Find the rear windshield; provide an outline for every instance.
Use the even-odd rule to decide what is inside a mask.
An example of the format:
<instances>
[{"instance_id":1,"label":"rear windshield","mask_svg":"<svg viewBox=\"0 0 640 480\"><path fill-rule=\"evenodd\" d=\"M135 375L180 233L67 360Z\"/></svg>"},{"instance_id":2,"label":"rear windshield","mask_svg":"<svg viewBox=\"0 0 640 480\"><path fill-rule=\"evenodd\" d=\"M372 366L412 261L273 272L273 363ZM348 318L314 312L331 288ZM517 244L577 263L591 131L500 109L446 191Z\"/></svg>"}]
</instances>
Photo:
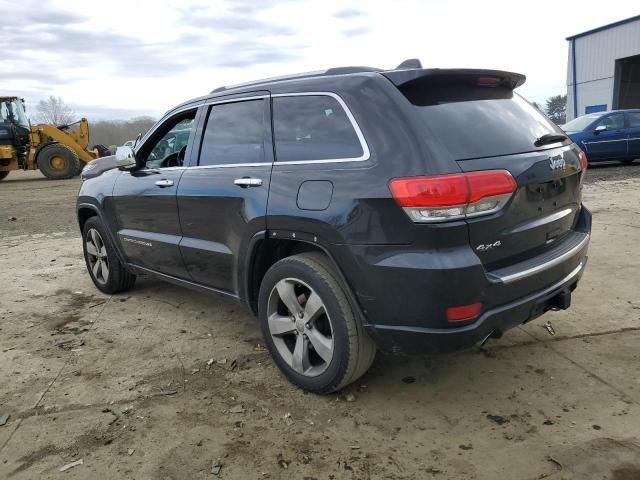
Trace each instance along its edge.
<instances>
[{"instance_id":1,"label":"rear windshield","mask_svg":"<svg viewBox=\"0 0 640 480\"><path fill-rule=\"evenodd\" d=\"M553 148L553 145L535 146L536 140L544 135L563 132L535 108L510 89L503 87L476 87L468 85L423 85L418 88L403 89L405 95L415 107L428 133L427 142L454 160L459 160L513 154Z\"/></svg>"}]
</instances>

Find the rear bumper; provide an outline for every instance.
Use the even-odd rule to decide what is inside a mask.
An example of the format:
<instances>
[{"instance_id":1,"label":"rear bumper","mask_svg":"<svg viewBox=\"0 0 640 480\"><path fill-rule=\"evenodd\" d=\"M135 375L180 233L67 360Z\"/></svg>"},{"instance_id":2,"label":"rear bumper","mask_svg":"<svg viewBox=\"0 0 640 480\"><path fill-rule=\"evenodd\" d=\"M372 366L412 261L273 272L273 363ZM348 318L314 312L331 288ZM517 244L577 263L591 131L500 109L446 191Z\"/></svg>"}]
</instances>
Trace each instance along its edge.
<instances>
[{"instance_id":1,"label":"rear bumper","mask_svg":"<svg viewBox=\"0 0 640 480\"><path fill-rule=\"evenodd\" d=\"M365 327L378 346L385 351L408 354L445 352L465 348L483 340L493 333L497 334L537 317L550 309L567 308L571 293L575 288L586 266L591 227L591 215L587 208L582 207L575 221L574 229L560 241L536 256L496 270L488 271L468 244L439 248L418 248L414 246L350 246L345 259L355 259L356 268L343 269L346 279L353 289L365 320ZM447 307L469 305L481 302L482 310L478 317L467 321L453 322L447 320Z\"/></svg>"},{"instance_id":2,"label":"rear bumper","mask_svg":"<svg viewBox=\"0 0 640 480\"><path fill-rule=\"evenodd\" d=\"M499 335L508 329L535 319L550 309L567 308L571 293L577 286L587 262L585 255L578 265L565 277L547 288L514 301L486 311L473 323L457 328L426 328L368 324L366 328L369 334L382 350L399 354L418 354L451 352L469 347L484 340L492 334Z\"/></svg>"}]
</instances>

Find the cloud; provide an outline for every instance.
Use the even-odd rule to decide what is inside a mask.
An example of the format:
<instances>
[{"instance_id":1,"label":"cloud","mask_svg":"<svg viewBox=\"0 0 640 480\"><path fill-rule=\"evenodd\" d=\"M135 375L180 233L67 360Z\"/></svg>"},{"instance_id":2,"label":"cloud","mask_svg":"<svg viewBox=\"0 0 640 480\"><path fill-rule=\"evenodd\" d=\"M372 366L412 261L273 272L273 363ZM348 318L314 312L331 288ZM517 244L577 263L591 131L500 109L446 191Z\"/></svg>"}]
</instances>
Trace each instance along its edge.
<instances>
[{"instance_id":1,"label":"cloud","mask_svg":"<svg viewBox=\"0 0 640 480\"><path fill-rule=\"evenodd\" d=\"M107 107L96 105L70 105L78 117L88 118L93 121L107 119L131 119L142 116L150 116L155 119L162 117L163 112L159 110L154 112L150 112L147 110L139 110L114 107Z\"/></svg>"},{"instance_id":2,"label":"cloud","mask_svg":"<svg viewBox=\"0 0 640 480\"><path fill-rule=\"evenodd\" d=\"M362 35L367 33L371 30L369 27L361 26L360 27L356 27L348 30L343 31L343 34L348 37L353 37Z\"/></svg>"},{"instance_id":3,"label":"cloud","mask_svg":"<svg viewBox=\"0 0 640 480\"><path fill-rule=\"evenodd\" d=\"M301 50L306 47L300 46L283 49L284 48L277 48L272 45L248 40L235 40L223 44L221 50L225 53L211 60L212 66L223 67L244 67L257 64L280 63L296 59L301 57Z\"/></svg>"},{"instance_id":4,"label":"cloud","mask_svg":"<svg viewBox=\"0 0 640 480\"><path fill-rule=\"evenodd\" d=\"M229 11L237 14L246 15L252 15L272 8L279 4L283 4L293 1L291 0L229 0L226 2L229 7Z\"/></svg>"},{"instance_id":5,"label":"cloud","mask_svg":"<svg viewBox=\"0 0 640 480\"><path fill-rule=\"evenodd\" d=\"M334 17L343 19L347 19L359 17L366 15L366 13L360 10L351 8L347 8L338 11L333 14Z\"/></svg>"},{"instance_id":6,"label":"cloud","mask_svg":"<svg viewBox=\"0 0 640 480\"><path fill-rule=\"evenodd\" d=\"M1 31L12 26L17 26L22 28L26 28L35 25L47 26L50 25L67 25L85 22L89 20L88 16L65 10L58 9L46 2L21 2L20 8L16 7L15 2L0 0L0 12L11 12L8 14L2 13L3 21L0 30Z\"/></svg>"},{"instance_id":7,"label":"cloud","mask_svg":"<svg viewBox=\"0 0 640 480\"><path fill-rule=\"evenodd\" d=\"M202 15L195 17L189 15L183 18L183 22L190 26L221 32L250 34L256 37L271 36L287 36L294 35L296 32L292 27L286 26L273 25L258 19L234 14L232 15L206 16Z\"/></svg>"}]
</instances>

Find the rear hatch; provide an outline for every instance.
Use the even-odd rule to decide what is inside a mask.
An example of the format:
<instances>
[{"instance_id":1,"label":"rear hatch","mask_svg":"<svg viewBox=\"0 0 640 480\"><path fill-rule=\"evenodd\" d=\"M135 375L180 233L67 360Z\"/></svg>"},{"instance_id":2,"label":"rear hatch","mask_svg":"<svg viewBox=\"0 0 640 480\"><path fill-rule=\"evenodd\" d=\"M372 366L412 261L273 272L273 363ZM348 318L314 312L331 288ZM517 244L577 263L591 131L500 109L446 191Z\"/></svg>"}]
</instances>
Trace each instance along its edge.
<instances>
[{"instance_id":1,"label":"rear hatch","mask_svg":"<svg viewBox=\"0 0 640 480\"><path fill-rule=\"evenodd\" d=\"M564 241L569 242L581 204L581 170L580 150L565 136L563 132L534 107L513 91L524 82L524 76L507 72L484 70L434 70L412 69L384 73L402 92L411 103L421 131L433 156L455 162L463 173L488 170L508 170L517 184L509 199L499 211L466 218L471 246L489 271L523 261L557 247Z\"/></svg>"}]
</instances>

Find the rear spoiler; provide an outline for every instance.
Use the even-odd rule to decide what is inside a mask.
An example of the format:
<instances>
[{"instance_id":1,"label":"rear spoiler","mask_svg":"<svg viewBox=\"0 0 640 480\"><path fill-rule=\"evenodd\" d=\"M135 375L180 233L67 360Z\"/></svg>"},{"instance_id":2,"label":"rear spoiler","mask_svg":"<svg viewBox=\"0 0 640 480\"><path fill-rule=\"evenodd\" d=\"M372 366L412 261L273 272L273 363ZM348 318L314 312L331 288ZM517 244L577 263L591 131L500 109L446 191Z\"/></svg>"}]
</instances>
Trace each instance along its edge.
<instances>
[{"instance_id":1,"label":"rear spoiler","mask_svg":"<svg viewBox=\"0 0 640 480\"><path fill-rule=\"evenodd\" d=\"M509 88L512 90L522 85L526 81L526 76L518 73L496 70L474 69L446 69L398 68L400 69L380 72L400 89L414 83L426 81L440 84L445 83L472 83L476 85L495 86L500 86Z\"/></svg>"}]
</instances>

